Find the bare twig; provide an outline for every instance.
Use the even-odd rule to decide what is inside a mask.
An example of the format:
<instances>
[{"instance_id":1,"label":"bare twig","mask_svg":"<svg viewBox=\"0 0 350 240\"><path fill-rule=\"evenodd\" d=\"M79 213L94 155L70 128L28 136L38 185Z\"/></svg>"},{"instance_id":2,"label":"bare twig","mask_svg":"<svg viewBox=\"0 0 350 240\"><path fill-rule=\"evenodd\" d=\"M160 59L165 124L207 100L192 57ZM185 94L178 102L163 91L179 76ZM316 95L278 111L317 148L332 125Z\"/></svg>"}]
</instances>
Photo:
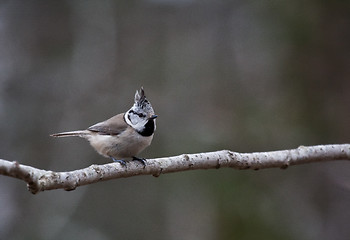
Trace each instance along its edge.
<instances>
[{"instance_id":1,"label":"bare twig","mask_svg":"<svg viewBox=\"0 0 350 240\"><path fill-rule=\"evenodd\" d=\"M127 166L122 166L118 163L112 163L101 165L92 165L86 168L67 172L56 172L38 169L30 166L23 165L18 163L0 159L0 174L17 178L23 180L27 183L29 191L34 194L41 191L56 189L74 190L76 187L106 180L129 177L139 175L152 175L157 177L161 174L188 170L205 169L212 169L224 167L228 167L238 169L247 169L280 168L284 169L291 165L295 165L316 162L343 160L350 160L350 144L337 145L301 146L296 149L266 152L246 153L240 153L227 150L212 152L192 154L184 154L177 156L152 159L148 159L146 166L134 161L127 163Z\"/></svg>"}]
</instances>

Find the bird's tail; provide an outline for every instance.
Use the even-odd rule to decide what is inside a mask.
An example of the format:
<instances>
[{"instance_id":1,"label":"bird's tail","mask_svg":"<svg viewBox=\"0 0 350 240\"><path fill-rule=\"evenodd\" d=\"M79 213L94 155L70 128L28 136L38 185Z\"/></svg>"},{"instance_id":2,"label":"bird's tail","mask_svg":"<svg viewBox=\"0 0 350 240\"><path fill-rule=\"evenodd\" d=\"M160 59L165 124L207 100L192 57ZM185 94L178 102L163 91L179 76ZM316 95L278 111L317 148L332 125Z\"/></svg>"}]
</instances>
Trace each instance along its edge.
<instances>
[{"instance_id":1,"label":"bird's tail","mask_svg":"<svg viewBox=\"0 0 350 240\"><path fill-rule=\"evenodd\" d=\"M90 135L90 131L86 130L77 130L79 131L74 131L64 132L52 134L49 136L56 137L65 137L76 136L80 137L85 138L89 135Z\"/></svg>"}]
</instances>

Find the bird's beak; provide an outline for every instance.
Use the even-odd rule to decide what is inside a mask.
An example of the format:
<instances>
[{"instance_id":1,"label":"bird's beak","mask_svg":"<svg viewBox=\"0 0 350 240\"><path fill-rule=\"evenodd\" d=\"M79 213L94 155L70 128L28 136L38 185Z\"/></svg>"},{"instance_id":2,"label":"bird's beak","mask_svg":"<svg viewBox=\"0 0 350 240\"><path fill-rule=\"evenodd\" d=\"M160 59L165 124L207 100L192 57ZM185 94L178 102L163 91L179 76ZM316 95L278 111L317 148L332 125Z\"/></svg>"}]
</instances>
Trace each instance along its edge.
<instances>
[{"instance_id":1,"label":"bird's beak","mask_svg":"<svg viewBox=\"0 0 350 240\"><path fill-rule=\"evenodd\" d=\"M153 115L148 119L154 119L158 117L158 115Z\"/></svg>"}]
</instances>

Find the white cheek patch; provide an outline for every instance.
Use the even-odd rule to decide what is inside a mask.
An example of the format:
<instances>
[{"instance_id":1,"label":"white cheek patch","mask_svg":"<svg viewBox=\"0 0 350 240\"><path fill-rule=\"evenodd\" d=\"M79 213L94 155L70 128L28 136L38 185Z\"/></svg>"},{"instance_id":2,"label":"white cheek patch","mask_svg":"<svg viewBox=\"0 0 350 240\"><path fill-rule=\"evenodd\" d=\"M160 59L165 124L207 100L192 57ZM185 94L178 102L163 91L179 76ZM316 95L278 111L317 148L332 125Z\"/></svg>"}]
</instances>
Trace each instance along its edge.
<instances>
[{"instance_id":1,"label":"white cheek patch","mask_svg":"<svg viewBox=\"0 0 350 240\"><path fill-rule=\"evenodd\" d=\"M143 121L139 122L136 124L131 126L136 130L136 131L141 132L143 131L145 127L146 121Z\"/></svg>"},{"instance_id":2,"label":"white cheek patch","mask_svg":"<svg viewBox=\"0 0 350 240\"><path fill-rule=\"evenodd\" d=\"M126 123L136 130L138 131L142 131L143 130L145 125L147 122L147 120L139 117L138 115L131 113L128 111L125 115L125 119Z\"/></svg>"},{"instance_id":3,"label":"white cheek patch","mask_svg":"<svg viewBox=\"0 0 350 240\"><path fill-rule=\"evenodd\" d=\"M127 112L127 114L125 116L125 120L128 125L132 126L136 124L142 120L136 115L132 113Z\"/></svg>"},{"instance_id":4,"label":"white cheek patch","mask_svg":"<svg viewBox=\"0 0 350 240\"><path fill-rule=\"evenodd\" d=\"M127 124L131 126L132 124L130 116L128 111L124 116L124 119Z\"/></svg>"}]
</instances>

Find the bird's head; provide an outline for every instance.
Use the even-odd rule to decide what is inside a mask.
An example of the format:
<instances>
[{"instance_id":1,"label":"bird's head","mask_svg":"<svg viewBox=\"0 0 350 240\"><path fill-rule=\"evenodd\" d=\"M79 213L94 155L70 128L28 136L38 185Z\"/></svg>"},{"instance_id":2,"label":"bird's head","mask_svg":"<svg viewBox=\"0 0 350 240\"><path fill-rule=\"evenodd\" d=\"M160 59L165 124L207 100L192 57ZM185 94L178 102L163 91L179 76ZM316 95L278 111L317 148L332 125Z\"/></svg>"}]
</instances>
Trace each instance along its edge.
<instances>
[{"instance_id":1,"label":"bird's head","mask_svg":"<svg viewBox=\"0 0 350 240\"><path fill-rule=\"evenodd\" d=\"M147 134L152 135L156 127L155 122L155 118L157 118L157 115L155 115L154 111L151 104L146 98L145 93L143 87L141 87L141 89L135 93L134 104L125 114L124 118L127 124L134 128L137 131L141 134L143 133Z\"/></svg>"}]
</instances>

